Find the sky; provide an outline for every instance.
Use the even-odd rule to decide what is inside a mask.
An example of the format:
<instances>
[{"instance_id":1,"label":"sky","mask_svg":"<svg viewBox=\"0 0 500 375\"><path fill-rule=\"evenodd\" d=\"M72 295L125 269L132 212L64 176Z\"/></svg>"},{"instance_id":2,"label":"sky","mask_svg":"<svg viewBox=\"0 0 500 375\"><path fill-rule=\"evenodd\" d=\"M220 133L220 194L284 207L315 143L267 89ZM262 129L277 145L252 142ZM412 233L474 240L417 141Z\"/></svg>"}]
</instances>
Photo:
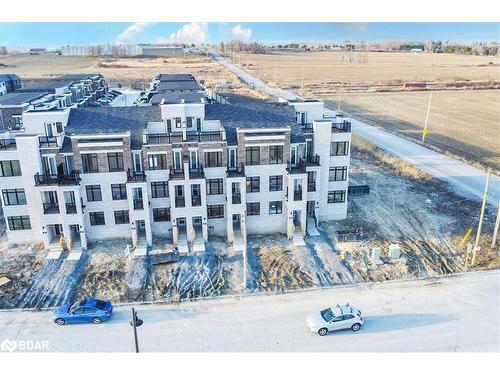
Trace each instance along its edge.
<instances>
[{"instance_id":1,"label":"sky","mask_svg":"<svg viewBox=\"0 0 500 375\"><path fill-rule=\"evenodd\" d=\"M0 45L56 48L65 45L96 44L159 43L214 43L234 39L264 43L316 42L329 43L348 40L353 41L367 41L406 40L411 41L432 39L436 40L464 42L481 41L487 42L500 41L500 23L263 23L207 23L193 22L191 23L0 23Z\"/></svg>"}]
</instances>

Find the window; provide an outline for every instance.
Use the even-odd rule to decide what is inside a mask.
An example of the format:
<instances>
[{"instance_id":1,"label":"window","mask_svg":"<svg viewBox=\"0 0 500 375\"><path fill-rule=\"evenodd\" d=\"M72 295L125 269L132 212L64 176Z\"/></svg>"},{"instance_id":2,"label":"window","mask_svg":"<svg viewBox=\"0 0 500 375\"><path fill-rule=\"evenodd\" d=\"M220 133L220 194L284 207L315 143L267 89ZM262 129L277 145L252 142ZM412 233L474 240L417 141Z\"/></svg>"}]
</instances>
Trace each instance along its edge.
<instances>
[{"instance_id":1,"label":"window","mask_svg":"<svg viewBox=\"0 0 500 375\"><path fill-rule=\"evenodd\" d=\"M343 156L348 155L349 149L349 143L348 141L344 141L342 142L331 142L330 153L331 156Z\"/></svg>"},{"instance_id":2,"label":"window","mask_svg":"<svg viewBox=\"0 0 500 375\"><path fill-rule=\"evenodd\" d=\"M3 202L5 206L20 205L26 205L26 198L24 189L20 188L18 189L8 189L2 190Z\"/></svg>"},{"instance_id":3,"label":"window","mask_svg":"<svg viewBox=\"0 0 500 375\"><path fill-rule=\"evenodd\" d=\"M9 161L0 161L0 177L21 176L21 172L20 165L18 160L11 160Z\"/></svg>"},{"instance_id":4,"label":"window","mask_svg":"<svg viewBox=\"0 0 500 375\"><path fill-rule=\"evenodd\" d=\"M142 171L141 153L134 153L133 155L133 159L134 171L139 172L137 171Z\"/></svg>"},{"instance_id":5,"label":"window","mask_svg":"<svg viewBox=\"0 0 500 375\"><path fill-rule=\"evenodd\" d=\"M162 170L167 169L167 158L166 154L150 154L148 155L148 159L149 169L152 170Z\"/></svg>"},{"instance_id":6,"label":"window","mask_svg":"<svg viewBox=\"0 0 500 375\"><path fill-rule=\"evenodd\" d=\"M105 225L104 212L90 212L89 214L90 222L91 226Z\"/></svg>"},{"instance_id":7,"label":"window","mask_svg":"<svg viewBox=\"0 0 500 375\"><path fill-rule=\"evenodd\" d=\"M207 217L210 218L223 218L224 216L224 206L222 205L207 205Z\"/></svg>"},{"instance_id":8,"label":"window","mask_svg":"<svg viewBox=\"0 0 500 375\"><path fill-rule=\"evenodd\" d=\"M176 117L175 120L175 124L176 128L181 128L181 119L180 117Z\"/></svg>"},{"instance_id":9,"label":"window","mask_svg":"<svg viewBox=\"0 0 500 375\"><path fill-rule=\"evenodd\" d=\"M54 123L56 124L56 129L57 133L62 133L63 131L63 127L62 122L58 122Z\"/></svg>"},{"instance_id":10,"label":"window","mask_svg":"<svg viewBox=\"0 0 500 375\"><path fill-rule=\"evenodd\" d=\"M123 184L113 184L111 185L112 199L115 200L123 200L127 199L127 196L126 185L122 183Z\"/></svg>"},{"instance_id":11,"label":"window","mask_svg":"<svg viewBox=\"0 0 500 375\"><path fill-rule=\"evenodd\" d=\"M171 220L170 215L170 209L168 208L154 208L153 211L153 218L154 222L160 222L169 221Z\"/></svg>"},{"instance_id":12,"label":"window","mask_svg":"<svg viewBox=\"0 0 500 375\"><path fill-rule=\"evenodd\" d=\"M269 191L281 191L283 187L283 180L282 176L270 176L269 179Z\"/></svg>"},{"instance_id":13,"label":"window","mask_svg":"<svg viewBox=\"0 0 500 375\"><path fill-rule=\"evenodd\" d=\"M196 123L198 132L199 131L201 131L201 118L196 118Z\"/></svg>"},{"instance_id":14,"label":"window","mask_svg":"<svg viewBox=\"0 0 500 375\"><path fill-rule=\"evenodd\" d=\"M282 164L283 162L283 146L269 146L269 163L272 164Z\"/></svg>"},{"instance_id":15,"label":"window","mask_svg":"<svg viewBox=\"0 0 500 375\"><path fill-rule=\"evenodd\" d=\"M87 201L89 202L98 201L102 201L102 197L100 185L86 185L86 189Z\"/></svg>"},{"instance_id":16,"label":"window","mask_svg":"<svg viewBox=\"0 0 500 375\"><path fill-rule=\"evenodd\" d=\"M129 211L127 210L122 210L118 211L114 211L114 214L115 224L128 224L129 222Z\"/></svg>"},{"instance_id":17,"label":"window","mask_svg":"<svg viewBox=\"0 0 500 375\"><path fill-rule=\"evenodd\" d=\"M332 191L328 192L328 203L343 203L345 202L346 194L345 190L340 190L336 191Z\"/></svg>"},{"instance_id":18,"label":"window","mask_svg":"<svg viewBox=\"0 0 500 375\"><path fill-rule=\"evenodd\" d=\"M163 198L168 197L168 182L166 181L162 181L158 182L152 182L151 185L152 198Z\"/></svg>"},{"instance_id":19,"label":"window","mask_svg":"<svg viewBox=\"0 0 500 375\"><path fill-rule=\"evenodd\" d=\"M74 160L73 155L68 155L66 156L65 157L66 167L68 172L71 173L73 170L74 172Z\"/></svg>"},{"instance_id":20,"label":"window","mask_svg":"<svg viewBox=\"0 0 500 375\"><path fill-rule=\"evenodd\" d=\"M109 172L117 172L122 171L124 170L123 157L123 153L119 152L121 153L107 153L108 159Z\"/></svg>"},{"instance_id":21,"label":"window","mask_svg":"<svg viewBox=\"0 0 500 375\"><path fill-rule=\"evenodd\" d=\"M260 163L260 147L247 147L246 150L246 164L249 165L259 165Z\"/></svg>"},{"instance_id":22,"label":"window","mask_svg":"<svg viewBox=\"0 0 500 375\"><path fill-rule=\"evenodd\" d=\"M254 202L250 203L247 203L247 216L251 216L260 215L260 202Z\"/></svg>"},{"instance_id":23,"label":"window","mask_svg":"<svg viewBox=\"0 0 500 375\"><path fill-rule=\"evenodd\" d=\"M14 230L27 230L31 229L31 225L29 216L11 216L7 218L9 229L13 231Z\"/></svg>"},{"instance_id":24,"label":"window","mask_svg":"<svg viewBox=\"0 0 500 375\"><path fill-rule=\"evenodd\" d=\"M97 154L83 154L81 155L83 168L83 173L99 173Z\"/></svg>"},{"instance_id":25,"label":"window","mask_svg":"<svg viewBox=\"0 0 500 375\"><path fill-rule=\"evenodd\" d=\"M172 126L172 124L171 126L172 122L171 119L167 119L166 122L167 126L167 130L170 134Z\"/></svg>"},{"instance_id":26,"label":"window","mask_svg":"<svg viewBox=\"0 0 500 375\"><path fill-rule=\"evenodd\" d=\"M270 201L269 204L269 214L282 214L282 201Z\"/></svg>"},{"instance_id":27,"label":"window","mask_svg":"<svg viewBox=\"0 0 500 375\"><path fill-rule=\"evenodd\" d=\"M236 159L236 149L232 148L228 150L228 165L231 169L232 168L236 167L237 162Z\"/></svg>"},{"instance_id":28,"label":"window","mask_svg":"<svg viewBox=\"0 0 500 375\"><path fill-rule=\"evenodd\" d=\"M222 152L205 152L205 167L221 167L222 165Z\"/></svg>"},{"instance_id":29,"label":"window","mask_svg":"<svg viewBox=\"0 0 500 375\"><path fill-rule=\"evenodd\" d=\"M207 195L214 195L223 194L223 180L221 179L208 179L207 182Z\"/></svg>"},{"instance_id":30,"label":"window","mask_svg":"<svg viewBox=\"0 0 500 375\"><path fill-rule=\"evenodd\" d=\"M330 168L329 173L329 181L345 181L347 178L347 166L341 166L343 167L338 167Z\"/></svg>"},{"instance_id":31,"label":"window","mask_svg":"<svg viewBox=\"0 0 500 375\"><path fill-rule=\"evenodd\" d=\"M258 192L260 191L260 177L256 176L258 177L247 177L246 182L246 189L247 193Z\"/></svg>"},{"instance_id":32,"label":"window","mask_svg":"<svg viewBox=\"0 0 500 375\"><path fill-rule=\"evenodd\" d=\"M186 126L190 128L193 126L193 118L191 117L187 117L186 120Z\"/></svg>"}]
</instances>

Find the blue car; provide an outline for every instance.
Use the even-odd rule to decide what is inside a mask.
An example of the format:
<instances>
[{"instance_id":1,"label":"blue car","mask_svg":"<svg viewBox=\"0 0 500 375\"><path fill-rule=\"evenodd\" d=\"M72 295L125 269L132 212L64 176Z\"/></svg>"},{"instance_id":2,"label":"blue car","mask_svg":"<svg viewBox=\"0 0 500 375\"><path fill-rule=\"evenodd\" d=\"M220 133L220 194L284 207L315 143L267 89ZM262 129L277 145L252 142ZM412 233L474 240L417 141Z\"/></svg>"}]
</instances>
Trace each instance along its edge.
<instances>
[{"instance_id":1,"label":"blue car","mask_svg":"<svg viewBox=\"0 0 500 375\"><path fill-rule=\"evenodd\" d=\"M113 307L111 301L103 301L98 299L90 298L68 304L66 304L56 308L53 314L53 319L56 324L63 325L70 323L91 323L98 324L109 319L112 315Z\"/></svg>"}]
</instances>

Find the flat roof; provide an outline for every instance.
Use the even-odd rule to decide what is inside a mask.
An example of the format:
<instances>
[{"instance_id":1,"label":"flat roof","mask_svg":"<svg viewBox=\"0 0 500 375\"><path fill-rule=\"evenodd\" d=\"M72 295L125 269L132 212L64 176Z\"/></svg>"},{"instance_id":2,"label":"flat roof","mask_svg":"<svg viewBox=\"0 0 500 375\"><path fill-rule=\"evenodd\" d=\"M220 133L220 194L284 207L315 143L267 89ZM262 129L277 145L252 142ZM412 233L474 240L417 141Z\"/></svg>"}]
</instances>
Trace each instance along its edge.
<instances>
[{"instance_id":1,"label":"flat roof","mask_svg":"<svg viewBox=\"0 0 500 375\"><path fill-rule=\"evenodd\" d=\"M149 101L150 104L155 105L159 105L164 99L164 104L179 104L183 102L186 103L204 103L205 95L201 93L189 92L173 92L171 93L158 93L153 95Z\"/></svg>"},{"instance_id":2,"label":"flat roof","mask_svg":"<svg viewBox=\"0 0 500 375\"><path fill-rule=\"evenodd\" d=\"M57 89L65 87L70 85L74 83L74 80L53 80L49 81L37 83L25 85L20 89L16 91L21 92L35 92L46 91L53 92Z\"/></svg>"},{"instance_id":3,"label":"flat roof","mask_svg":"<svg viewBox=\"0 0 500 375\"><path fill-rule=\"evenodd\" d=\"M195 77L191 74L168 73L167 73L162 73L155 76L157 77L155 78L161 82L170 82L189 81L195 81Z\"/></svg>"},{"instance_id":4,"label":"flat roof","mask_svg":"<svg viewBox=\"0 0 500 375\"><path fill-rule=\"evenodd\" d=\"M47 92L21 92L15 91L17 92L12 92L2 96L0 96L0 105L21 105L41 98L44 96L50 94Z\"/></svg>"},{"instance_id":5,"label":"flat roof","mask_svg":"<svg viewBox=\"0 0 500 375\"><path fill-rule=\"evenodd\" d=\"M160 81L156 89L158 92L165 91L188 90L194 91L199 90L201 90L201 88L197 82L193 80L189 80L191 81Z\"/></svg>"}]
</instances>

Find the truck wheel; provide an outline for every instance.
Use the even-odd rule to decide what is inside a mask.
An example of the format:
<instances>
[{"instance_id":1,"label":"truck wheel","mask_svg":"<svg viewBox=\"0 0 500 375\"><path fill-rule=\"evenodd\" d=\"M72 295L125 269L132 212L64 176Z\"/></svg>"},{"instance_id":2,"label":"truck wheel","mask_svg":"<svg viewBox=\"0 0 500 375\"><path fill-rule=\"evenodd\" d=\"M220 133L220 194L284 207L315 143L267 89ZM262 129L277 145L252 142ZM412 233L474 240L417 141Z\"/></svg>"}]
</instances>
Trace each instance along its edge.
<instances>
[{"instance_id":1,"label":"truck wheel","mask_svg":"<svg viewBox=\"0 0 500 375\"><path fill-rule=\"evenodd\" d=\"M322 328L320 329L319 329L318 333L320 336L324 336L327 335L328 331L328 329L326 328Z\"/></svg>"}]
</instances>

